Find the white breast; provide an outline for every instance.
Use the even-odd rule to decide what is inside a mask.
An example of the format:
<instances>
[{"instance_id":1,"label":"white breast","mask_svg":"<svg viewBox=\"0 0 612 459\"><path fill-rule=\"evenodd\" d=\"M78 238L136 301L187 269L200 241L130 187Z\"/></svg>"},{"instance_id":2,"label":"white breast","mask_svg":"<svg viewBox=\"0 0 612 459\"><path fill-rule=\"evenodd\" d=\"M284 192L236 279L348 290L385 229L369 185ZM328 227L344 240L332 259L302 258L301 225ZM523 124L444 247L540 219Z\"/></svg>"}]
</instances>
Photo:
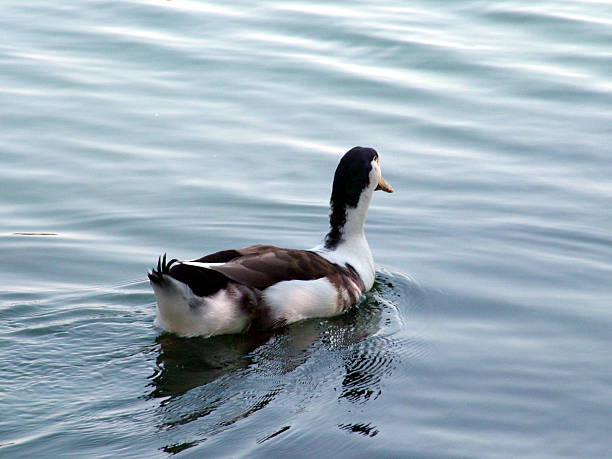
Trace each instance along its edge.
<instances>
[{"instance_id":1,"label":"white breast","mask_svg":"<svg viewBox=\"0 0 612 459\"><path fill-rule=\"evenodd\" d=\"M375 276L375 266L370 248L363 232L360 237L355 237L343 242L334 250L329 250L322 246L318 246L312 249L324 258L331 262L344 267L349 264L355 269L361 278L367 291L372 288Z\"/></svg>"}]
</instances>

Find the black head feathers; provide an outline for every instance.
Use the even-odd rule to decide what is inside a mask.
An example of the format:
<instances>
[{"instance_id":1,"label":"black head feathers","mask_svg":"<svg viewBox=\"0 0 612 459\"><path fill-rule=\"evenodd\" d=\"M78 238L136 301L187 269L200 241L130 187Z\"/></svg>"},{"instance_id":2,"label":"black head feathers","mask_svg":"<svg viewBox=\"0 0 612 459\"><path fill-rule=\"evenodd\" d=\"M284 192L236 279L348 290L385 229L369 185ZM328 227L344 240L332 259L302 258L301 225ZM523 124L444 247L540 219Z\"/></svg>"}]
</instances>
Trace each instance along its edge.
<instances>
[{"instance_id":1,"label":"black head feathers","mask_svg":"<svg viewBox=\"0 0 612 459\"><path fill-rule=\"evenodd\" d=\"M369 174L372 168L371 162L379 156L374 149L361 147L358 146L351 149L343 156L337 168L335 173L331 198L331 203L344 203L350 207L356 207L361 193L369 184Z\"/></svg>"},{"instance_id":2,"label":"black head feathers","mask_svg":"<svg viewBox=\"0 0 612 459\"><path fill-rule=\"evenodd\" d=\"M341 230L346 221L346 211L347 207L357 207L361 194L370 184L370 180L369 175L372 169L372 161L379 156L375 149L357 146L348 151L342 158L336 169L330 201L331 208L330 223L331 228L325 239L325 246L328 248L333 248L339 243L341 236Z\"/></svg>"}]
</instances>

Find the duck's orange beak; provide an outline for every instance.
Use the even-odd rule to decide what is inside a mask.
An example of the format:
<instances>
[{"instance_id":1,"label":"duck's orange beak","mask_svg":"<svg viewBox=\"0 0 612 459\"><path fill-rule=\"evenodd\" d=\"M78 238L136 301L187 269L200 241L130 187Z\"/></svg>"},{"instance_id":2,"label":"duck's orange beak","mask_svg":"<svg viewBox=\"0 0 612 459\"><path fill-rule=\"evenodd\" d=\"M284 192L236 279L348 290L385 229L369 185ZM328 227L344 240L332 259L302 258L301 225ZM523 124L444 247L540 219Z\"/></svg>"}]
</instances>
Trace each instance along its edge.
<instances>
[{"instance_id":1,"label":"duck's orange beak","mask_svg":"<svg viewBox=\"0 0 612 459\"><path fill-rule=\"evenodd\" d=\"M385 181L382 175L375 190L382 190L388 193L393 193L393 189L391 185Z\"/></svg>"}]
</instances>

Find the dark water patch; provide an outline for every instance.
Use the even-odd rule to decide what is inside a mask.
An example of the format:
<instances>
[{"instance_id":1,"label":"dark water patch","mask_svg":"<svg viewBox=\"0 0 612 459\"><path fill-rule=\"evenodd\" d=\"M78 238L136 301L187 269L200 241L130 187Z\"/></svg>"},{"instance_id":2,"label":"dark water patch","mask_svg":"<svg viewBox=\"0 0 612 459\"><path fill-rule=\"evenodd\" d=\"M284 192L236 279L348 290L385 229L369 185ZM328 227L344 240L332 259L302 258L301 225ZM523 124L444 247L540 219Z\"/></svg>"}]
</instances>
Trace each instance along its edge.
<instances>
[{"instance_id":1,"label":"dark water patch","mask_svg":"<svg viewBox=\"0 0 612 459\"><path fill-rule=\"evenodd\" d=\"M375 426L371 426L370 424L341 424L337 426L343 430L353 433L355 433L369 437L374 437L379 433Z\"/></svg>"},{"instance_id":2,"label":"dark water patch","mask_svg":"<svg viewBox=\"0 0 612 459\"><path fill-rule=\"evenodd\" d=\"M195 441L191 441L189 442L177 443L170 445L169 445L162 447L162 451L163 451L172 455L177 454L187 449L197 445L199 442Z\"/></svg>"},{"instance_id":3,"label":"dark water patch","mask_svg":"<svg viewBox=\"0 0 612 459\"><path fill-rule=\"evenodd\" d=\"M257 443L260 444L262 443L278 436L285 432L291 428L291 426L285 426L283 427L277 431L261 439L257 440Z\"/></svg>"}]
</instances>

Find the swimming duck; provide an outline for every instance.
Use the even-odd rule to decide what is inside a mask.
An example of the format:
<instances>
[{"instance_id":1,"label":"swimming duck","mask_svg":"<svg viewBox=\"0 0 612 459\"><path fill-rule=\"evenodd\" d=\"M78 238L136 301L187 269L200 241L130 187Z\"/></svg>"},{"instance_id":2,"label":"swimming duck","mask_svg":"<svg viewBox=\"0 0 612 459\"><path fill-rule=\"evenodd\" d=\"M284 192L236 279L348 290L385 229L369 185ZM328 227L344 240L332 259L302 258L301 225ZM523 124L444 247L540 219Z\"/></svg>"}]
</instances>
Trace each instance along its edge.
<instances>
[{"instance_id":1,"label":"swimming duck","mask_svg":"<svg viewBox=\"0 0 612 459\"><path fill-rule=\"evenodd\" d=\"M335 172L330 202L330 228L321 245L309 250L286 249L268 245L257 245L234 250L224 250L189 261L167 260L165 253L158 261L157 267L147 274L157 299L156 325L164 330L185 336L207 336L272 329L307 318L328 317L341 314L359 301L362 295L374 285L375 269L372 254L364 233L365 218L374 190L381 190L390 193L394 190L382 177L378 153L372 148L354 147L342 157Z\"/></svg>"}]
</instances>

